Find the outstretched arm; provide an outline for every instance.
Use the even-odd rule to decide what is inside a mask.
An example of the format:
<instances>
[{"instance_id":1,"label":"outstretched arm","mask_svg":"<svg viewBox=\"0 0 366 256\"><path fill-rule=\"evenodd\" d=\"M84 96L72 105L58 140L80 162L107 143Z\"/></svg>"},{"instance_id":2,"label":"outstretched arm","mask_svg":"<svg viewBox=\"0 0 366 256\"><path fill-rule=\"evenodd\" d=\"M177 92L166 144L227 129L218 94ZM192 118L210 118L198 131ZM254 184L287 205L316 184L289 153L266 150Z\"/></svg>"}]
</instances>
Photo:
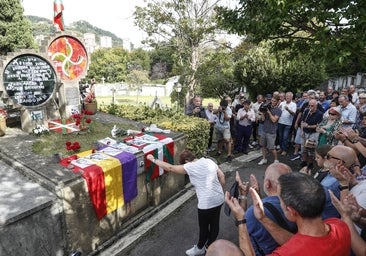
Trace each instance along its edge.
<instances>
[{"instance_id":1,"label":"outstretched arm","mask_svg":"<svg viewBox=\"0 0 366 256\"><path fill-rule=\"evenodd\" d=\"M239 246L246 256L255 256L254 248L253 247L251 243L248 231L245 222L239 222L241 223L236 226L238 226ZM225 192L225 201L226 203L230 208L234 216L237 221L241 221L245 220L245 214L244 210L240 205L237 199L233 197L231 197L229 192Z\"/></svg>"},{"instance_id":2,"label":"outstretched arm","mask_svg":"<svg viewBox=\"0 0 366 256\"><path fill-rule=\"evenodd\" d=\"M186 172L183 166L184 165L173 165L160 160L155 158L152 154L148 154L150 155L147 155L146 159L149 160L160 167L167 171L176 173L181 174L186 174Z\"/></svg>"},{"instance_id":3,"label":"outstretched arm","mask_svg":"<svg viewBox=\"0 0 366 256\"><path fill-rule=\"evenodd\" d=\"M351 236L351 246L353 251L355 255L366 255L366 244L363 240L359 235L355 227L351 218L351 214L352 210L347 204L347 200L343 201L341 201L335 196L331 190L329 190L329 193L333 204L341 215L342 219L346 223L350 230Z\"/></svg>"},{"instance_id":4,"label":"outstretched arm","mask_svg":"<svg viewBox=\"0 0 366 256\"><path fill-rule=\"evenodd\" d=\"M271 235L278 244L281 245L287 242L293 235L292 233L281 227L276 223L266 216L264 210L263 203L260 198L257 192L252 188L250 188L249 192L250 192L252 199L253 203L254 213L255 216L258 220L266 229Z\"/></svg>"}]
</instances>

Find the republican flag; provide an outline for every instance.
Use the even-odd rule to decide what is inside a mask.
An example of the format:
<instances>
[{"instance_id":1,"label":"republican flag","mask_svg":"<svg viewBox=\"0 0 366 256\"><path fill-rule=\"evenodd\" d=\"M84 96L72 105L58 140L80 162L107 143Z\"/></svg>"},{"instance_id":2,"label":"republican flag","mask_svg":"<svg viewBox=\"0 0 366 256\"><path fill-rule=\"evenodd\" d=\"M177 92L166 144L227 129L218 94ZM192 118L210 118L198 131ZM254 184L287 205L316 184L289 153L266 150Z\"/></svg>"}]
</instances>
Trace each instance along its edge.
<instances>
[{"instance_id":1,"label":"republican flag","mask_svg":"<svg viewBox=\"0 0 366 256\"><path fill-rule=\"evenodd\" d=\"M54 23L57 28L62 31L64 31L63 13L64 7L62 1L63 0L54 0Z\"/></svg>"},{"instance_id":2,"label":"republican flag","mask_svg":"<svg viewBox=\"0 0 366 256\"><path fill-rule=\"evenodd\" d=\"M73 164L73 170L76 172L82 171L82 176L85 180L88 188L90 198L95 210L98 220L102 219L105 215L114 211L133 200L138 194L137 185L137 160L134 154L126 152L122 152L114 156L110 156L104 153L100 153L105 159L96 160L94 159L90 159L92 155L92 150L88 150L66 158L61 160L60 164L66 167ZM79 165L78 160L84 160Z\"/></svg>"}]
</instances>

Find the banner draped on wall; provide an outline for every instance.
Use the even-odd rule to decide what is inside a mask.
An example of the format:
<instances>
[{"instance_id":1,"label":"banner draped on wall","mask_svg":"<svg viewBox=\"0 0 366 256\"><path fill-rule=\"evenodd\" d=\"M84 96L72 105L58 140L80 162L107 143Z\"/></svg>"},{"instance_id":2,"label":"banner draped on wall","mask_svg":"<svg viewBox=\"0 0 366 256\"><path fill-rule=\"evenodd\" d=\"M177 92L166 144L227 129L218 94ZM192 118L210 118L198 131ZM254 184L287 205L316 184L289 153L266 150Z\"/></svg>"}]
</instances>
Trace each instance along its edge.
<instances>
[{"instance_id":1,"label":"banner draped on wall","mask_svg":"<svg viewBox=\"0 0 366 256\"><path fill-rule=\"evenodd\" d=\"M59 30L64 31L63 13L64 7L62 1L63 0L54 0L54 23L58 28Z\"/></svg>"}]
</instances>

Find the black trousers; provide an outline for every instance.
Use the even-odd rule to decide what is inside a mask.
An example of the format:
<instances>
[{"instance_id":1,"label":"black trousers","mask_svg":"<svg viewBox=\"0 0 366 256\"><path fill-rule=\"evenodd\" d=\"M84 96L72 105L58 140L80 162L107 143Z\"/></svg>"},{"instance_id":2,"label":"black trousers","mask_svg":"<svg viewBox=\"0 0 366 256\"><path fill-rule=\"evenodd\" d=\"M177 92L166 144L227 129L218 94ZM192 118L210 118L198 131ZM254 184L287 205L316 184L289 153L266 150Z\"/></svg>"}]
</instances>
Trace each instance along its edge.
<instances>
[{"instance_id":1,"label":"black trousers","mask_svg":"<svg viewBox=\"0 0 366 256\"><path fill-rule=\"evenodd\" d=\"M198 209L199 234L199 241L197 245L197 247L201 249L205 245L207 245L207 247L216 240L217 236L218 236L219 230L220 214L222 205L216 207L202 210L203 209Z\"/></svg>"}]
</instances>

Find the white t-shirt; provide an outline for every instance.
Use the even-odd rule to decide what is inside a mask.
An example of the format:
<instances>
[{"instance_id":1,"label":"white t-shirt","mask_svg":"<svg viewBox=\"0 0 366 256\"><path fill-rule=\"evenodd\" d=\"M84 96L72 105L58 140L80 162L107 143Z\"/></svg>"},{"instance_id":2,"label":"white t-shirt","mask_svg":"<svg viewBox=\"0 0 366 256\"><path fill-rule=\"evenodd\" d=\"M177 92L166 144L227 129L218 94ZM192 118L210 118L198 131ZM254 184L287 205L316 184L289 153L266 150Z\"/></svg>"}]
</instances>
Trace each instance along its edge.
<instances>
[{"instance_id":1,"label":"white t-shirt","mask_svg":"<svg viewBox=\"0 0 366 256\"><path fill-rule=\"evenodd\" d=\"M295 115L291 115L285 108L287 106L289 110L290 110L295 113L297 109L296 103L292 102L288 103L285 101L284 101L280 103L279 107L282 111L282 113L279 119L278 123L286 125L292 125L293 120L294 116Z\"/></svg>"},{"instance_id":2,"label":"white t-shirt","mask_svg":"<svg viewBox=\"0 0 366 256\"><path fill-rule=\"evenodd\" d=\"M350 192L352 194L355 196L356 200L361 207L366 208L366 180L360 182L351 189ZM361 233L361 229L356 225L355 226L356 228L359 233Z\"/></svg>"},{"instance_id":3,"label":"white t-shirt","mask_svg":"<svg viewBox=\"0 0 366 256\"><path fill-rule=\"evenodd\" d=\"M199 209L208 209L216 207L224 203L224 194L223 189L219 181L217 174L218 166L215 162L210 159L204 158L197 159L198 160L184 164L184 168L189 176L190 181L195 188L197 196Z\"/></svg>"}]
</instances>

